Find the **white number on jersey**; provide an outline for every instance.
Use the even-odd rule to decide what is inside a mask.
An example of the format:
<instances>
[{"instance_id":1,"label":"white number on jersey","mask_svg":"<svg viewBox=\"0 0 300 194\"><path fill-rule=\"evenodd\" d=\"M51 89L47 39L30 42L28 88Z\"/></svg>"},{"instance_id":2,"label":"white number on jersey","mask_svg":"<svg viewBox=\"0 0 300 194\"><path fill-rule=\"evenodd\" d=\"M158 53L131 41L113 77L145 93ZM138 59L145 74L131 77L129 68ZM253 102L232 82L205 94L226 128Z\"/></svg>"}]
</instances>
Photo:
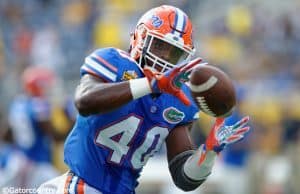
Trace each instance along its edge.
<instances>
[{"instance_id":1,"label":"white number on jersey","mask_svg":"<svg viewBox=\"0 0 300 194\"><path fill-rule=\"evenodd\" d=\"M132 157L131 161L133 168L138 169L143 167L151 156L156 152L158 151L158 150L161 146L165 138L167 137L168 133L168 129L166 128L156 126L152 128L147 132L146 137L143 143L134 153Z\"/></svg>"},{"instance_id":2,"label":"white number on jersey","mask_svg":"<svg viewBox=\"0 0 300 194\"><path fill-rule=\"evenodd\" d=\"M134 116L131 116L127 118L100 131L96 139L96 142L102 145L111 149L112 150L112 154L110 160L111 161L115 163L120 163L123 156L127 154L129 150L129 146L128 145L138 128L140 121L140 119ZM121 136L118 141L114 139L113 138L113 137L117 137L117 135L121 135Z\"/></svg>"},{"instance_id":3,"label":"white number on jersey","mask_svg":"<svg viewBox=\"0 0 300 194\"><path fill-rule=\"evenodd\" d=\"M96 143L101 146L108 148L112 151L109 161L113 162L118 164L122 162L122 158L128 154L130 148L129 144L133 139L136 132L137 132L142 121L141 119L133 115L117 123L115 123L99 131L96 138ZM156 126L148 130L145 138L143 143L135 150L130 161L134 169L138 169L145 165L147 161L161 146L164 140L168 134L168 129L162 127Z\"/></svg>"}]
</instances>

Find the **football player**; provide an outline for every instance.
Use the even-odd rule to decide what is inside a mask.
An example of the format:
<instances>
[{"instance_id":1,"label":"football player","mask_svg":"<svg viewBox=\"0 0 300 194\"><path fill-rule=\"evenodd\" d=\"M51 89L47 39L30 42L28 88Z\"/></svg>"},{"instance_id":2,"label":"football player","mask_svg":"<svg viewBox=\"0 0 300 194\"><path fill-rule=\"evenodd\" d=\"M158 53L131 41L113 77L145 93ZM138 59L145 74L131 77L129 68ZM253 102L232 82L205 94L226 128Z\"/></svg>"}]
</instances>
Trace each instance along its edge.
<instances>
[{"instance_id":1,"label":"football player","mask_svg":"<svg viewBox=\"0 0 300 194\"><path fill-rule=\"evenodd\" d=\"M189 126L197 117L198 108L192 99L188 87L183 83L187 81L190 70L202 60L198 58L191 62L191 58L195 51L192 40L192 25L187 15L181 10L175 7L164 5L150 10L141 17L131 38L129 53L115 48L104 48L96 50L86 57L84 63L80 69L81 79L75 93L75 101L79 114L75 124L66 141L64 150L65 162L71 170L67 173L41 185L40 190L49 188L54 189L54 193L124 194L135 193L141 170L149 158L158 151L162 144L166 142L169 167L174 183L180 188L185 191L193 190L203 183L211 172L216 155L228 144L240 140L249 129L246 125L248 121L248 116L232 126L224 126L222 118L217 120L205 144L195 151L189 136Z\"/></svg>"},{"instance_id":2,"label":"football player","mask_svg":"<svg viewBox=\"0 0 300 194\"><path fill-rule=\"evenodd\" d=\"M22 81L24 92L13 99L10 109L8 118L9 120L9 124L12 130L14 141L31 163L27 166L27 170L30 170L30 179L27 180L28 184L25 186L32 188L39 186L43 182L58 175L58 173L52 166L51 150L52 138L60 138L60 134L56 133L51 121L51 107L48 97L48 92L53 86L55 78L54 73L46 68L31 66L26 68L22 75Z\"/></svg>"}]
</instances>

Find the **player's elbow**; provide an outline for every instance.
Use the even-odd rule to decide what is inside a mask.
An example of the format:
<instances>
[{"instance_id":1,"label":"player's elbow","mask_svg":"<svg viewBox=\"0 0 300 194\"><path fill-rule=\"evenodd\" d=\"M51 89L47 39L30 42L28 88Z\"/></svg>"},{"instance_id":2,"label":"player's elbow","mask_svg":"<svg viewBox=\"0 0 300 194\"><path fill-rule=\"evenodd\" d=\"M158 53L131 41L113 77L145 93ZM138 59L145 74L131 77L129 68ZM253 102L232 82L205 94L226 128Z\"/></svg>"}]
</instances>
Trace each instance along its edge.
<instances>
[{"instance_id":1,"label":"player's elbow","mask_svg":"<svg viewBox=\"0 0 300 194\"><path fill-rule=\"evenodd\" d=\"M93 95L91 95L89 91L77 90L75 94L75 107L77 108L78 112L81 116L88 116L93 114L100 113L101 111L95 108L99 107L94 104L95 98Z\"/></svg>"},{"instance_id":2,"label":"player's elbow","mask_svg":"<svg viewBox=\"0 0 300 194\"><path fill-rule=\"evenodd\" d=\"M89 108L88 104L87 99L82 97L75 97L75 105L77 109L79 114L83 116L87 116L91 114L90 113L88 106Z\"/></svg>"},{"instance_id":3,"label":"player's elbow","mask_svg":"<svg viewBox=\"0 0 300 194\"><path fill-rule=\"evenodd\" d=\"M94 96L90 91L89 85L86 85L80 84L76 89L74 101L75 101L75 106L81 116L88 116L92 114L95 114L95 108L96 106L94 104Z\"/></svg>"},{"instance_id":4,"label":"player's elbow","mask_svg":"<svg viewBox=\"0 0 300 194\"><path fill-rule=\"evenodd\" d=\"M105 98L106 97L100 96L102 95L96 97L95 95L92 95L88 93L84 94L80 94L75 95L75 106L81 116L87 116L95 114L102 114L107 112L111 110L111 107L108 106L111 104L109 104Z\"/></svg>"}]
</instances>

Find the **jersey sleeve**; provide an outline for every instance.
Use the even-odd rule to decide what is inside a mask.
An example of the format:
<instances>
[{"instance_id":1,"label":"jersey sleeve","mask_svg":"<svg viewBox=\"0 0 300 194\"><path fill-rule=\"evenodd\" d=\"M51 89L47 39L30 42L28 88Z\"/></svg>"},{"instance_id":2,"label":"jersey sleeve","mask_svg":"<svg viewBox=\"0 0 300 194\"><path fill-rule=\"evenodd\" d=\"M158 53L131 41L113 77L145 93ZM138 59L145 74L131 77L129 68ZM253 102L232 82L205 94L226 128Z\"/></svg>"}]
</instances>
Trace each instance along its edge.
<instances>
[{"instance_id":1,"label":"jersey sleeve","mask_svg":"<svg viewBox=\"0 0 300 194\"><path fill-rule=\"evenodd\" d=\"M95 51L85 58L84 64L81 66L80 73L81 77L85 74L90 74L99 78L106 82L114 82L118 81L118 79L120 72L119 67L120 62L118 59L118 52L113 48L105 48L103 49L99 49Z\"/></svg>"}]
</instances>

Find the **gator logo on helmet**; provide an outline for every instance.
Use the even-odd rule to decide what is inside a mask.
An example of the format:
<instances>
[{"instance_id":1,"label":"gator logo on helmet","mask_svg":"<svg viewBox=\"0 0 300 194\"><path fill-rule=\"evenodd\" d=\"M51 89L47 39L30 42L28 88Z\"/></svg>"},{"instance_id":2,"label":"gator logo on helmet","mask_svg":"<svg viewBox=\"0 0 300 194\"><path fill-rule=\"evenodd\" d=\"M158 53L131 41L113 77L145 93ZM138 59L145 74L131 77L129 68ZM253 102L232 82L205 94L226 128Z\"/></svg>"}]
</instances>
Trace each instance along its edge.
<instances>
[{"instance_id":1,"label":"gator logo on helmet","mask_svg":"<svg viewBox=\"0 0 300 194\"><path fill-rule=\"evenodd\" d=\"M168 122L172 124L176 124L180 122L184 119L185 115L185 114L174 107L170 107L166 109L163 112L163 118Z\"/></svg>"},{"instance_id":2,"label":"gator logo on helmet","mask_svg":"<svg viewBox=\"0 0 300 194\"><path fill-rule=\"evenodd\" d=\"M163 23L163 22L160 18L159 16L153 15L152 18L152 25L157 28L159 28Z\"/></svg>"}]
</instances>

